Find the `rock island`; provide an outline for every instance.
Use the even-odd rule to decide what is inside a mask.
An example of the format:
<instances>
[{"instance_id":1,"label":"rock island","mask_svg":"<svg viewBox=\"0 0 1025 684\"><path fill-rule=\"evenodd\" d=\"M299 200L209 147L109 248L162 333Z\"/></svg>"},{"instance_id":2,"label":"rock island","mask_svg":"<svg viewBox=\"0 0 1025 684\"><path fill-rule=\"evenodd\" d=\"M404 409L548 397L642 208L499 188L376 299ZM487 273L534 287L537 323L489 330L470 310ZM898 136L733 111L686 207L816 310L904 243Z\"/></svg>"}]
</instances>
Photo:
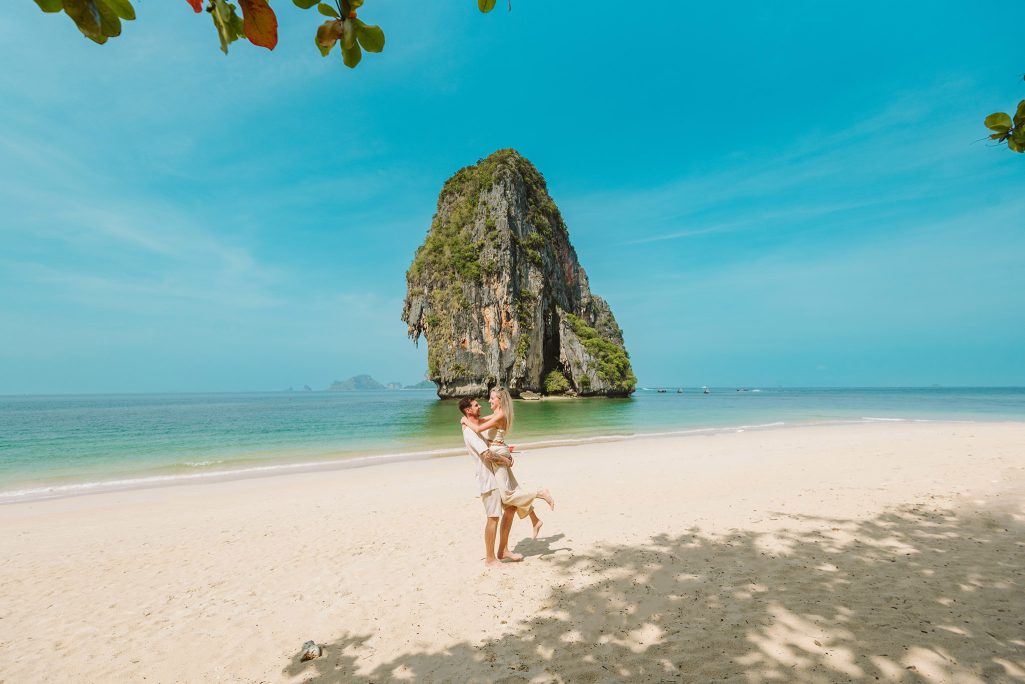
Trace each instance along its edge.
<instances>
[{"instance_id":1,"label":"rock island","mask_svg":"<svg viewBox=\"0 0 1025 684\"><path fill-rule=\"evenodd\" d=\"M505 149L458 171L443 185L432 224L407 273L407 293L402 317L414 342L425 336L428 352L428 378L437 384L439 397L481 396L492 386L503 383L515 396L527 393L621 397L630 395L637 385L621 330L607 302L591 292L586 275L570 242L567 226L548 192L544 178L532 163L512 149Z\"/></svg>"}]
</instances>

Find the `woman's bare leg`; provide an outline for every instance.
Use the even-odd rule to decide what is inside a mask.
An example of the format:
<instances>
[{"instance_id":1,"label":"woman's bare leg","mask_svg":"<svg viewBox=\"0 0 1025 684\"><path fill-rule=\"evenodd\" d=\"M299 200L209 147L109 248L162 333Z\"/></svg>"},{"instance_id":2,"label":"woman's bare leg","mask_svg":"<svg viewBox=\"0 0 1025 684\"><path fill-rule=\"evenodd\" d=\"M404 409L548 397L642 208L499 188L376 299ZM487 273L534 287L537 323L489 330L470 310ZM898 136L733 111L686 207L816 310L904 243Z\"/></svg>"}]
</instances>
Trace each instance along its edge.
<instances>
[{"instance_id":1,"label":"woman's bare leg","mask_svg":"<svg viewBox=\"0 0 1025 684\"><path fill-rule=\"evenodd\" d=\"M516 513L516 507L510 506L505 508L500 524L499 545L497 556L498 560L503 561L521 561L523 556L508 549L508 539L514 517Z\"/></svg>"},{"instance_id":2,"label":"woman's bare leg","mask_svg":"<svg viewBox=\"0 0 1025 684\"><path fill-rule=\"evenodd\" d=\"M543 524L532 507L529 513L533 529L533 539L536 539Z\"/></svg>"}]
</instances>

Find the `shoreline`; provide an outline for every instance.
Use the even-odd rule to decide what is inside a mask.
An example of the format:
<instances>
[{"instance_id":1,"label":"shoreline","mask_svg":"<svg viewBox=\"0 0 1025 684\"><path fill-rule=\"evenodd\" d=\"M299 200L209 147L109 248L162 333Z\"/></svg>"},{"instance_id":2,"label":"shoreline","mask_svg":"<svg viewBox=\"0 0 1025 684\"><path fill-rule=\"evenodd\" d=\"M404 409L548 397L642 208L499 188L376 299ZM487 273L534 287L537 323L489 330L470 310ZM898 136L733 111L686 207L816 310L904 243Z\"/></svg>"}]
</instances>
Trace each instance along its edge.
<instances>
[{"instance_id":1,"label":"shoreline","mask_svg":"<svg viewBox=\"0 0 1025 684\"><path fill-rule=\"evenodd\" d=\"M0 491L0 507L18 504L116 492L274 477L285 475L316 472L330 472L372 467L386 464L456 457L466 453L462 446L425 450L367 454L293 462L272 460L258 465L251 463L235 468L163 475L127 475L110 479L90 480L48 484L44 483ZM1003 418L995 420L898 418L865 416L858 419L834 419L798 422L775 421L770 423L688 428L624 434L611 434L588 437L560 437L516 444L520 451L645 439L723 433L752 430L797 429L846 425L869 425L883 423L1015 424L1021 422Z\"/></svg>"},{"instance_id":2,"label":"shoreline","mask_svg":"<svg viewBox=\"0 0 1025 684\"><path fill-rule=\"evenodd\" d=\"M499 681L692 681L1019 682L1025 675L1020 616L1025 614L1025 574L1016 559L1025 545L1025 422L886 422L708 432L551 447L524 452L515 466L519 480L551 489L558 506L538 509L545 526L535 540L527 523L515 522L509 544L526 559L483 571L483 514L470 463L462 458L435 458L369 467L77 496L0 507L0 681L264 681L268 682ZM324 646L324 656L304 663L298 655L306 639Z\"/></svg>"}]
</instances>

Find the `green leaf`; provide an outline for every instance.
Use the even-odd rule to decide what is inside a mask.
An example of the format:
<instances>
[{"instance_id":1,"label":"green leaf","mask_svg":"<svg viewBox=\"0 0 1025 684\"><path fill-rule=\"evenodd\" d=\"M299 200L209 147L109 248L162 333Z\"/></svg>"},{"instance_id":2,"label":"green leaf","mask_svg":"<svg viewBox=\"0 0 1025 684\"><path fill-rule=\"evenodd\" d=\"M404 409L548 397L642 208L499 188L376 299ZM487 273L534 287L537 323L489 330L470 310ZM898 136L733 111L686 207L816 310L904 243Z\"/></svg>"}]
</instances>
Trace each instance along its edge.
<instances>
[{"instance_id":1,"label":"green leaf","mask_svg":"<svg viewBox=\"0 0 1025 684\"><path fill-rule=\"evenodd\" d=\"M497 0L478 0L478 6L480 11L484 13L490 12L495 6Z\"/></svg>"},{"instance_id":2,"label":"green leaf","mask_svg":"<svg viewBox=\"0 0 1025 684\"><path fill-rule=\"evenodd\" d=\"M342 50L342 54L345 65L351 68L355 68L361 60L362 56L361 50L358 44L354 44L351 48L347 49L343 45Z\"/></svg>"},{"instance_id":3,"label":"green leaf","mask_svg":"<svg viewBox=\"0 0 1025 684\"><path fill-rule=\"evenodd\" d=\"M136 16L134 8L129 0L104 0L106 3L120 19L127 20L134 20Z\"/></svg>"},{"instance_id":4,"label":"green leaf","mask_svg":"<svg viewBox=\"0 0 1025 684\"><path fill-rule=\"evenodd\" d=\"M356 26L356 36L360 45L366 52L379 53L383 51L385 43L385 37L383 31L379 26L373 25L368 25L358 19L354 19Z\"/></svg>"},{"instance_id":5,"label":"green leaf","mask_svg":"<svg viewBox=\"0 0 1025 684\"><path fill-rule=\"evenodd\" d=\"M350 11L354 11L361 7L364 3L364 0L348 0L350 7Z\"/></svg>"},{"instance_id":6,"label":"green leaf","mask_svg":"<svg viewBox=\"0 0 1025 684\"><path fill-rule=\"evenodd\" d=\"M342 22L335 20L328 20L321 25L318 29L315 38L315 42L322 55L326 57L331 50L338 41L341 35L342 27Z\"/></svg>"},{"instance_id":7,"label":"green leaf","mask_svg":"<svg viewBox=\"0 0 1025 684\"><path fill-rule=\"evenodd\" d=\"M985 118L984 125L991 130L1003 133L1010 129L1012 122L1011 118L1008 114L1001 112L990 114Z\"/></svg>"},{"instance_id":8,"label":"green leaf","mask_svg":"<svg viewBox=\"0 0 1025 684\"><path fill-rule=\"evenodd\" d=\"M323 15L336 18L340 18L338 13L335 8L325 3L319 3L318 6L318 11Z\"/></svg>"},{"instance_id":9,"label":"green leaf","mask_svg":"<svg viewBox=\"0 0 1025 684\"><path fill-rule=\"evenodd\" d=\"M116 37L120 35L121 31L121 22L115 10L108 5L106 0L93 0L100 18L100 29L104 36L109 37Z\"/></svg>"},{"instance_id":10,"label":"green leaf","mask_svg":"<svg viewBox=\"0 0 1025 684\"><path fill-rule=\"evenodd\" d=\"M244 23L242 17L238 16L236 6L223 0L213 0L213 10L211 14L220 39L222 52L228 54L228 45L244 35Z\"/></svg>"},{"instance_id":11,"label":"green leaf","mask_svg":"<svg viewBox=\"0 0 1025 684\"><path fill-rule=\"evenodd\" d=\"M1015 126L1018 127L1025 125L1025 100L1021 100L1018 105L1017 110L1013 118Z\"/></svg>"},{"instance_id":12,"label":"green leaf","mask_svg":"<svg viewBox=\"0 0 1025 684\"><path fill-rule=\"evenodd\" d=\"M310 8L318 4L319 0L293 0L293 3L298 7L305 10Z\"/></svg>"},{"instance_id":13,"label":"green leaf","mask_svg":"<svg viewBox=\"0 0 1025 684\"><path fill-rule=\"evenodd\" d=\"M105 43L107 38L101 27L101 18L95 3L91 0L63 0L63 7L65 12L75 23L84 36L99 44Z\"/></svg>"},{"instance_id":14,"label":"green leaf","mask_svg":"<svg viewBox=\"0 0 1025 684\"><path fill-rule=\"evenodd\" d=\"M36 3L43 12L50 13L55 13L63 11L63 0L35 0Z\"/></svg>"},{"instance_id":15,"label":"green leaf","mask_svg":"<svg viewBox=\"0 0 1025 684\"><path fill-rule=\"evenodd\" d=\"M1012 138L1014 137L1009 137L1007 140L1007 144L1010 149L1015 152L1020 153L1025 152L1025 144L1019 143Z\"/></svg>"}]
</instances>

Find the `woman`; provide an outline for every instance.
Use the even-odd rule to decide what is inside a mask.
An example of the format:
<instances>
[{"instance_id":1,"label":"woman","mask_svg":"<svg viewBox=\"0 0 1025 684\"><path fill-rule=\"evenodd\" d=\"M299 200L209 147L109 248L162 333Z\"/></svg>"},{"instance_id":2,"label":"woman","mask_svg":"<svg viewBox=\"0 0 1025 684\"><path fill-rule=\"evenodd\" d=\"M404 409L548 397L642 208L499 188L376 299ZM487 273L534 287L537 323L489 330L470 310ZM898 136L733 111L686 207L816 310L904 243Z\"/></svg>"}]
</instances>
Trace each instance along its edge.
<instances>
[{"instance_id":1,"label":"woman","mask_svg":"<svg viewBox=\"0 0 1025 684\"><path fill-rule=\"evenodd\" d=\"M514 410L510 393L503 387L496 387L490 391L489 402L493 413L485 419L478 421L464 416L463 422L486 439L491 447L491 451L499 455L511 458L511 451L505 443L505 437L512 429ZM538 498L546 502L554 511L554 500L546 489L528 490L521 488L509 467L496 465L493 470L500 486L503 504L507 506L516 506L519 518L530 516L533 528L533 539L537 537L543 523L536 514L533 507L534 498Z\"/></svg>"}]
</instances>

